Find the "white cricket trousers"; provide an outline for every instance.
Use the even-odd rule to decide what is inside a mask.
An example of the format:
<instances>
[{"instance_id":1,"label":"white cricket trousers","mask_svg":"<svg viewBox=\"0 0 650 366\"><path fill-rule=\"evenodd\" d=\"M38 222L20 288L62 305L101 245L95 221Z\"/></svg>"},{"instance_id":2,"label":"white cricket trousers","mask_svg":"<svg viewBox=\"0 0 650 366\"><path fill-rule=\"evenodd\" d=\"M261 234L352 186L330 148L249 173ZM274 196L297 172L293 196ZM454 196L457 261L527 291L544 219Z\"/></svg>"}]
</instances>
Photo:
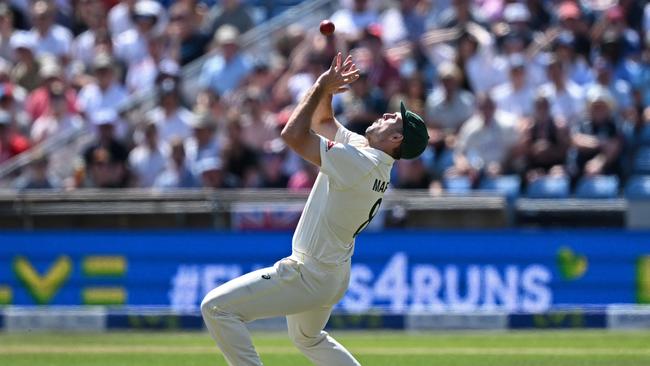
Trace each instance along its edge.
<instances>
[{"instance_id":1,"label":"white cricket trousers","mask_svg":"<svg viewBox=\"0 0 650 366\"><path fill-rule=\"evenodd\" d=\"M201 304L201 312L208 329L230 366L254 366L262 365L245 324L256 319L286 315L289 336L297 348L317 366L360 366L359 362L340 344L323 330L329 318L332 308L343 296L348 286L350 271L350 261L338 266L325 265L303 254L294 252L291 256L276 262L274 266L252 272L230 281L216 288L208 293Z\"/></svg>"}]
</instances>

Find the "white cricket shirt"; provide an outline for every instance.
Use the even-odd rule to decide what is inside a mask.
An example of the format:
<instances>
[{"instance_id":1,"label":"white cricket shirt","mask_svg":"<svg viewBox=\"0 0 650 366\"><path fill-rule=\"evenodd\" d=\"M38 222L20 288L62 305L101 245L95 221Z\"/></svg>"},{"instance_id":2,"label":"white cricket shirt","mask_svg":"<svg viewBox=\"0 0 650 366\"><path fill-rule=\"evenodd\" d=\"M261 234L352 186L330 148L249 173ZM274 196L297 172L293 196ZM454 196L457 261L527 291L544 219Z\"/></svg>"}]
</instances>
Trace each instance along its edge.
<instances>
[{"instance_id":1,"label":"white cricket shirt","mask_svg":"<svg viewBox=\"0 0 650 366\"><path fill-rule=\"evenodd\" d=\"M368 141L362 136L340 127L333 142L321 137L320 147L321 165L320 172L312 189L293 237L293 251L307 255L325 264L339 264L348 260L353 255L355 238L378 212L385 192L388 188L394 159L386 153L368 146Z\"/></svg>"}]
</instances>

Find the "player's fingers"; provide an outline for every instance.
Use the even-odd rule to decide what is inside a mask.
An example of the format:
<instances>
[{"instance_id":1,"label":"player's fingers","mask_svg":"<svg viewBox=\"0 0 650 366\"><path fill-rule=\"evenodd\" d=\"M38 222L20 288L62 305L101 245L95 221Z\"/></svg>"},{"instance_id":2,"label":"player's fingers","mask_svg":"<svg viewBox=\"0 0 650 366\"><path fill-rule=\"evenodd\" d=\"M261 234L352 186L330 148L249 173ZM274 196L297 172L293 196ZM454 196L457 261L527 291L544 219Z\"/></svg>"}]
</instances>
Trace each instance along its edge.
<instances>
[{"instance_id":1,"label":"player's fingers","mask_svg":"<svg viewBox=\"0 0 650 366\"><path fill-rule=\"evenodd\" d=\"M340 70L341 68L342 59L342 55L340 51L339 53L338 51L336 59L337 61L336 66L336 70Z\"/></svg>"},{"instance_id":2,"label":"player's fingers","mask_svg":"<svg viewBox=\"0 0 650 366\"><path fill-rule=\"evenodd\" d=\"M335 69L337 64L340 53L339 53L333 58L330 69Z\"/></svg>"},{"instance_id":3,"label":"player's fingers","mask_svg":"<svg viewBox=\"0 0 650 366\"><path fill-rule=\"evenodd\" d=\"M350 71L353 66L355 65L351 59L347 59L343 66L343 72L345 72Z\"/></svg>"},{"instance_id":4,"label":"player's fingers","mask_svg":"<svg viewBox=\"0 0 650 366\"><path fill-rule=\"evenodd\" d=\"M359 76L360 72L360 70L356 69L342 74L343 78L346 79L354 78L355 79Z\"/></svg>"}]
</instances>

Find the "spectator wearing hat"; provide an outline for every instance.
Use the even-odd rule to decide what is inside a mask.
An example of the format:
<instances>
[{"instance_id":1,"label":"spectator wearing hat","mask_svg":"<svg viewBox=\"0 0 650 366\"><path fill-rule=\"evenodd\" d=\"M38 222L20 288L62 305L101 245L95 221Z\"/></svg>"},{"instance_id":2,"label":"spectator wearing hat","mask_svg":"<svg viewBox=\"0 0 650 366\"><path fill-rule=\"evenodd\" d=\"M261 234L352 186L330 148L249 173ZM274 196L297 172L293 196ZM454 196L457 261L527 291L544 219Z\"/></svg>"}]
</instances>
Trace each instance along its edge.
<instances>
[{"instance_id":1,"label":"spectator wearing hat","mask_svg":"<svg viewBox=\"0 0 650 366\"><path fill-rule=\"evenodd\" d=\"M177 60L181 65L185 65L204 54L206 46L210 40L210 36L200 31L196 12L189 2L176 2L171 7L169 11L170 15L170 22L167 29L171 45L172 58ZM196 8L196 3L193 4ZM213 34L214 32L208 33Z\"/></svg>"},{"instance_id":2,"label":"spectator wearing hat","mask_svg":"<svg viewBox=\"0 0 650 366\"><path fill-rule=\"evenodd\" d=\"M128 162L129 168L134 176L134 180L133 185L137 187L152 187L156 179L165 169L167 162L167 158L169 154L168 147L161 143L158 136L158 132L156 124L151 121L146 121L143 127L144 137L140 143L129 153Z\"/></svg>"},{"instance_id":3,"label":"spectator wearing hat","mask_svg":"<svg viewBox=\"0 0 650 366\"><path fill-rule=\"evenodd\" d=\"M23 31L15 31L11 36L10 41L10 45L13 51L13 59L15 63L11 71L11 77L16 83L30 92L42 85L42 80L39 74L40 65L35 56L36 39L31 33Z\"/></svg>"},{"instance_id":4,"label":"spectator wearing hat","mask_svg":"<svg viewBox=\"0 0 650 366\"><path fill-rule=\"evenodd\" d=\"M166 189L183 188L194 188L200 186L200 182L196 178L187 164L183 141L177 138L175 138L170 141L170 154L165 169L156 179L153 187Z\"/></svg>"},{"instance_id":5,"label":"spectator wearing hat","mask_svg":"<svg viewBox=\"0 0 650 366\"><path fill-rule=\"evenodd\" d=\"M350 84L350 92L338 95L334 98L333 109L340 119L350 131L363 135L368 127L374 122L381 117L387 108L387 101L381 89L371 84L368 73L363 71L354 83Z\"/></svg>"},{"instance_id":6,"label":"spectator wearing hat","mask_svg":"<svg viewBox=\"0 0 650 366\"><path fill-rule=\"evenodd\" d=\"M497 110L494 102L490 95L482 94L477 97L477 111L469 120L465 122L460 130L455 148L454 165L446 174L451 175L466 175L475 181L482 175L496 176L505 173L508 169L508 162L515 159L514 152L520 138L515 118L511 115L505 112Z\"/></svg>"},{"instance_id":7,"label":"spectator wearing hat","mask_svg":"<svg viewBox=\"0 0 650 366\"><path fill-rule=\"evenodd\" d=\"M80 91L78 97L78 105L81 111L89 115L99 110L110 108L118 109L128 101L128 93L115 76L115 62L113 58L106 54L98 54L93 61L93 71L94 81L84 86Z\"/></svg>"},{"instance_id":8,"label":"spectator wearing hat","mask_svg":"<svg viewBox=\"0 0 650 366\"><path fill-rule=\"evenodd\" d=\"M161 141L168 143L174 138L179 138L183 140L191 136L192 132L191 122L195 115L181 104L179 86L175 81L170 80L166 80L158 87L159 95L159 102L157 107L147 113L147 118L156 123Z\"/></svg>"},{"instance_id":9,"label":"spectator wearing hat","mask_svg":"<svg viewBox=\"0 0 650 366\"><path fill-rule=\"evenodd\" d=\"M428 96L426 102L426 115L429 128L440 133L431 133L430 136L438 136L442 137L447 134L455 135L465 121L471 117L475 108L475 100L473 95L469 92L460 88L462 80L462 76L459 68L454 63L446 62L439 65L437 70L438 76L440 82Z\"/></svg>"},{"instance_id":10,"label":"spectator wearing hat","mask_svg":"<svg viewBox=\"0 0 650 366\"><path fill-rule=\"evenodd\" d=\"M203 65L199 79L199 85L203 88L217 95L223 96L232 92L236 89L251 72L252 66L248 58L241 53L239 49L239 33L235 27L230 25L222 25L216 32L214 38L215 44L219 47L220 53L216 54L208 60Z\"/></svg>"},{"instance_id":11,"label":"spectator wearing hat","mask_svg":"<svg viewBox=\"0 0 650 366\"><path fill-rule=\"evenodd\" d=\"M251 14L251 10L248 5L239 0L225 0L220 2L221 4L212 7L206 17L203 24L204 31L208 34L214 34L218 29L224 25L230 25L235 27L240 33L244 33L253 28L254 24Z\"/></svg>"},{"instance_id":12,"label":"spectator wearing hat","mask_svg":"<svg viewBox=\"0 0 650 366\"><path fill-rule=\"evenodd\" d=\"M586 58L589 58L591 54L591 39L590 28L583 16L580 8L575 0L564 0L556 8L555 14L557 18L560 31L566 31L572 34L574 38L573 44L576 53Z\"/></svg>"},{"instance_id":13,"label":"spectator wearing hat","mask_svg":"<svg viewBox=\"0 0 650 366\"><path fill-rule=\"evenodd\" d=\"M38 0L31 4L30 13L33 26L30 32L35 37L36 41L35 52L38 58L47 54L56 56L65 65L69 59L73 37L71 32L66 28L55 23L56 10L53 3L45 0Z\"/></svg>"},{"instance_id":14,"label":"spectator wearing hat","mask_svg":"<svg viewBox=\"0 0 650 366\"><path fill-rule=\"evenodd\" d=\"M134 27L114 37L115 51L115 56L129 66L140 61L147 56L147 39L156 32L156 27L163 11L162 7L158 2L151 0L139 0L134 7Z\"/></svg>"},{"instance_id":15,"label":"spectator wearing hat","mask_svg":"<svg viewBox=\"0 0 650 366\"><path fill-rule=\"evenodd\" d=\"M562 175L566 174L566 168L564 165L566 161L568 149L571 143L568 126L560 121L555 119L551 113L551 107L549 98L542 93L536 93L534 100L534 106L533 113L529 121L526 125L522 133L521 145L524 152L525 160L525 177L529 183L541 176L549 175Z\"/></svg>"},{"instance_id":16,"label":"spectator wearing hat","mask_svg":"<svg viewBox=\"0 0 650 366\"><path fill-rule=\"evenodd\" d=\"M21 135L15 128L10 114L4 110L0 110L0 164L13 157L29 149L30 145L28 139Z\"/></svg>"},{"instance_id":17,"label":"spectator wearing hat","mask_svg":"<svg viewBox=\"0 0 650 366\"><path fill-rule=\"evenodd\" d=\"M285 162L286 152L286 146L280 138L269 141L266 145L263 152L260 157L260 180L259 187L264 188L287 188L289 177L286 173L283 167Z\"/></svg>"},{"instance_id":18,"label":"spectator wearing hat","mask_svg":"<svg viewBox=\"0 0 650 366\"><path fill-rule=\"evenodd\" d=\"M26 99L25 108L32 121L45 114L51 107L50 97L54 89L63 88L68 107L70 113L77 113L77 99L75 91L67 86L63 78L63 72L56 58L50 57L45 57L40 60L39 76L43 81L42 86L32 91Z\"/></svg>"},{"instance_id":19,"label":"spectator wearing hat","mask_svg":"<svg viewBox=\"0 0 650 366\"><path fill-rule=\"evenodd\" d=\"M84 160L87 180L84 185L88 187L103 188L122 188L127 187L129 178L128 170L126 164L128 157L128 151L125 145L116 138L115 133L115 125L119 118L114 109L106 109L97 111L90 116L91 121L97 130L97 139L86 148L85 148L82 155Z\"/></svg>"},{"instance_id":20,"label":"spectator wearing hat","mask_svg":"<svg viewBox=\"0 0 650 366\"><path fill-rule=\"evenodd\" d=\"M509 81L494 88L493 93L494 100L498 109L512 114L519 119L523 118L530 117L533 111L533 101L535 93L534 89L531 84L527 79L526 58L520 54L514 54L509 57Z\"/></svg>"},{"instance_id":21,"label":"spectator wearing hat","mask_svg":"<svg viewBox=\"0 0 650 366\"><path fill-rule=\"evenodd\" d=\"M563 63L557 58L551 57L548 62L547 69L548 82L540 86L539 90L550 98L552 114L556 117L566 121L571 126L578 122L582 117L584 110L584 88L576 84L568 78L565 72Z\"/></svg>"},{"instance_id":22,"label":"spectator wearing hat","mask_svg":"<svg viewBox=\"0 0 650 366\"><path fill-rule=\"evenodd\" d=\"M470 23L485 24L485 19L481 13L473 5L471 0L451 0L451 6L449 7L440 14L438 22L439 27L444 28L450 28L458 26L464 26Z\"/></svg>"},{"instance_id":23,"label":"spectator wearing hat","mask_svg":"<svg viewBox=\"0 0 650 366\"><path fill-rule=\"evenodd\" d=\"M614 98L607 89L601 87L590 89L587 95L587 116L579 125L572 137L572 146L576 149L575 160L570 173L576 178L584 175L589 176L604 174L619 174L619 161L623 145L623 138L617 122L614 116L615 106Z\"/></svg>"}]
</instances>

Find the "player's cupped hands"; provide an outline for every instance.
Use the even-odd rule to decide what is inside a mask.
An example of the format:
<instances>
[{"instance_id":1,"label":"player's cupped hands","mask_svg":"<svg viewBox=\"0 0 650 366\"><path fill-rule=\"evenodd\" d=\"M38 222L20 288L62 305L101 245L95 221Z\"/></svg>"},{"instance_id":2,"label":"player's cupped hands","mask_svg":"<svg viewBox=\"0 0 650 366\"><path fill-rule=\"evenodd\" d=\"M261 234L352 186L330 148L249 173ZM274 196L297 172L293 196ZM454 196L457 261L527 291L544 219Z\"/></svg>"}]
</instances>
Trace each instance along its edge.
<instances>
[{"instance_id":1,"label":"player's cupped hands","mask_svg":"<svg viewBox=\"0 0 650 366\"><path fill-rule=\"evenodd\" d=\"M323 87L328 94L335 94L345 92L347 89L347 85L355 81L359 78L360 71L356 66L352 60L352 58L349 54L345 60L346 61L342 61L342 54L339 52L334 58L329 69L320 76L317 82L319 84Z\"/></svg>"}]
</instances>

